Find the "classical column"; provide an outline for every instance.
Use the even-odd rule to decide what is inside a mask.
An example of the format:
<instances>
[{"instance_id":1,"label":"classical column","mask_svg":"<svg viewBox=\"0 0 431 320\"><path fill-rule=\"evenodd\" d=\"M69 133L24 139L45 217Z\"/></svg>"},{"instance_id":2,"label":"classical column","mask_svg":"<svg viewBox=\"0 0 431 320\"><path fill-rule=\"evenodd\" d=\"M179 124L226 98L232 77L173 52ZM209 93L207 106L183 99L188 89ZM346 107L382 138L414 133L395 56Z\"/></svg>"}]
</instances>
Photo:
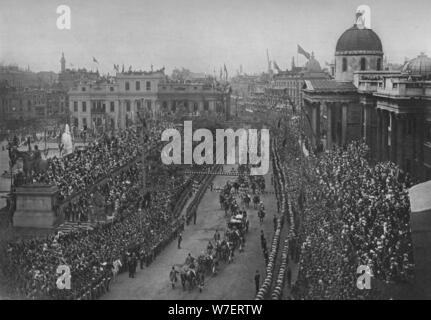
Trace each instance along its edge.
<instances>
[{"instance_id":1,"label":"classical column","mask_svg":"<svg viewBox=\"0 0 431 320\"><path fill-rule=\"evenodd\" d=\"M382 151L381 155L382 155L380 160L382 161L386 161L387 159L388 138L388 123L386 119L386 111L384 110L382 110Z\"/></svg>"},{"instance_id":2,"label":"classical column","mask_svg":"<svg viewBox=\"0 0 431 320\"><path fill-rule=\"evenodd\" d=\"M398 115L397 120L397 128L398 126L397 135L397 147L396 162L403 171L404 169L404 134L405 120L403 115Z\"/></svg>"},{"instance_id":3,"label":"classical column","mask_svg":"<svg viewBox=\"0 0 431 320\"><path fill-rule=\"evenodd\" d=\"M364 135L363 137L366 144L371 148L372 143L371 142L371 111L372 113L371 106L370 106L366 104L364 106L363 104L364 111L364 115L363 124L364 128L363 131Z\"/></svg>"},{"instance_id":4,"label":"classical column","mask_svg":"<svg viewBox=\"0 0 431 320\"><path fill-rule=\"evenodd\" d=\"M333 141L337 146L341 146L341 105L338 103L333 103L332 112L333 110L333 122L335 137L335 141Z\"/></svg>"},{"instance_id":5,"label":"classical column","mask_svg":"<svg viewBox=\"0 0 431 320\"><path fill-rule=\"evenodd\" d=\"M310 105L311 113L311 138L312 146L315 147L316 147L317 143L317 136L316 132L317 120L317 110L315 106L315 103L311 103Z\"/></svg>"},{"instance_id":6,"label":"classical column","mask_svg":"<svg viewBox=\"0 0 431 320\"><path fill-rule=\"evenodd\" d=\"M341 146L343 147L346 145L347 141L347 118L348 106L345 104L343 104L342 107L342 116L341 123L342 129Z\"/></svg>"},{"instance_id":7,"label":"classical column","mask_svg":"<svg viewBox=\"0 0 431 320\"><path fill-rule=\"evenodd\" d=\"M398 118L395 114L394 112L390 112L391 133L390 138L390 161L397 163L397 151L399 139L400 138L398 134L397 127Z\"/></svg>"},{"instance_id":8,"label":"classical column","mask_svg":"<svg viewBox=\"0 0 431 320\"><path fill-rule=\"evenodd\" d=\"M321 116L320 109L320 103L316 103L315 108L313 109L315 113L315 129L316 141L316 145L314 146L318 147L320 145L321 141L321 131L320 120Z\"/></svg>"},{"instance_id":9,"label":"classical column","mask_svg":"<svg viewBox=\"0 0 431 320\"><path fill-rule=\"evenodd\" d=\"M382 130L382 161L387 161L388 159L388 112L384 110L383 109L382 114L383 119L382 121L383 123Z\"/></svg>"},{"instance_id":10,"label":"classical column","mask_svg":"<svg viewBox=\"0 0 431 320\"><path fill-rule=\"evenodd\" d=\"M333 127L332 114L332 103L326 103L327 115L327 124L326 143L326 149L331 150L332 148L332 134L333 130L332 125Z\"/></svg>"},{"instance_id":11,"label":"classical column","mask_svg":"<svg viewBox=\"0 0 431 320\"><path fill-rule=\"evenodd\" d=\"M377 113L376 104L372 104L368 106L368 114L370 119L369 136L371 155L374 160L378 159L377 158L377 134L378 128Z\"/></svg>"},{"instance_id":12,"label":"classical column","mask_svg":"<svg viewBox=\"0 0 431 320\"><path fill-rule=\"evenodd\" d=\"M377 161L380 161L382 158L382 131L383 127L382 116L382 111L381 109L377 109L377 136L376 155L375 157Z\"/></svg>"}]
</instances>

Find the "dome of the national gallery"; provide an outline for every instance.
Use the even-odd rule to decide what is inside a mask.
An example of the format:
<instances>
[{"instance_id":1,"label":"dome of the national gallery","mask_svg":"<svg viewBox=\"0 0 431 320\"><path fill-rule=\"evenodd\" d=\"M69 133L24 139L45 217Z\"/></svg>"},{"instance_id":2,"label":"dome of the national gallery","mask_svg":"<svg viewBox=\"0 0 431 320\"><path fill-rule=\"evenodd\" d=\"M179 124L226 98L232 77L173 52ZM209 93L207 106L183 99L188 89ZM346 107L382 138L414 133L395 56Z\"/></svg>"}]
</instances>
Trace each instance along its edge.
<instances>
[{"instance_id":1,"label":"dome of the national gallery","mask_svg":"<svg viewBox=\"0 0 431 320\"><path fill-rule=\"evenodd\" d=\"M336 47L336 54L346 54L351 53L368 54L379 53L383 54L383 50L381 41L378 35L371 29L364 28L360 28L355 24L354 26L344 32L338 40Z\"/></svg>"}]
</instances>

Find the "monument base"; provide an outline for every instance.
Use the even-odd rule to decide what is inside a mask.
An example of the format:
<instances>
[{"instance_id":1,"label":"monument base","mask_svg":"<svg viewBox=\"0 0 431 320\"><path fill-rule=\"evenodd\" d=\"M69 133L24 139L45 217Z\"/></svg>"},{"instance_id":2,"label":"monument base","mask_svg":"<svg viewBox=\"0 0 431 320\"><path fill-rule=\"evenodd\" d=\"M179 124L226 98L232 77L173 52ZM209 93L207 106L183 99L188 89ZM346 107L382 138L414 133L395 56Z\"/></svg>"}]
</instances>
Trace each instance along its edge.
<instances>
[{"instance_id":1,"label":"monument base","mask_svg":"<svg viewBox=\"0 0 431 320\"><path fill-rule=\"evenodd\" d=\"M15 211L13 218L13 227L21 227L44 228L53 228L57 226L56 219L54 211L30 211L32 212L26 211Z\"/></svg>"},{"instance_id":2,"label":"monument base","mask_svg":"<svg viewBox=\"0 0 431 320\"><path fill-rule=\"evenodd\" d=\"M27 227L34 228L51 229L57 227L61 222L61 217L57 216L53 208L54 208L56 201L58 192L58 188L54 186L34 184L30 185L25 185L18 188L15 193L16 195L16 210L13 216L13 227Z\"/></svg>"}]
</instances>

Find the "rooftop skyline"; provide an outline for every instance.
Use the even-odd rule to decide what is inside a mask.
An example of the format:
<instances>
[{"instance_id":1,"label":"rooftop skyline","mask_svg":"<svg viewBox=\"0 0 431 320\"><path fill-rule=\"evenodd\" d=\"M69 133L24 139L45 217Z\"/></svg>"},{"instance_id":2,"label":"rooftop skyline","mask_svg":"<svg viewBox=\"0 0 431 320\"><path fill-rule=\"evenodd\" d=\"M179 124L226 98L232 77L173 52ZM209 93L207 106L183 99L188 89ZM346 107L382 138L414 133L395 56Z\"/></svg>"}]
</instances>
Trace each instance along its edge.
<instances>
[{"instance_id":1,"label":"rooftop skyline","mask_svg":"<svg viewBox=\"0 0 431 320\"><path fill-rule=\"evenodd\" d=\"M356 7L364 3L371 7L371 27L380 36L385 54L390 62L402 63L406 57L413 58L424 52L431 56L431 42L424 37L431 28L427 14L431 8L431 2L424 0L401 1L373 0L364 2L355 0L330 0L326 1L294 0L285 1L279 0L260 1L254 0L219 1L197 0L158 0L86 1L78 0L62 2L53 0L29 1L0 0L3 9L0 13L0 63L15 64L25 68L29 65L32 71L59 71L61 52L65 53L67 68L85 68L113 74L113 64L125 65L126 71L131 64L134 69L150 70L152 64L156 70L164 66L169 74L173 69L182 67L195 71L218 75L221 67L226 64L230 76L235 74L241 64L245 73L258 73L267 70L266 50L269 50L270 60L275 60L282 69L290 68L292 56L297 57L296 48L297 43L308 51L313 52L323 67L333 59L336 42L342 33L354 24ZM71 30L59 30L55 24L59 15L55 12L60 4L68 5L71 9ZM306 59L299 55L299 65L305 64ZM100 64L93 62L94 56Z\"/></svg>"}]
</instances>

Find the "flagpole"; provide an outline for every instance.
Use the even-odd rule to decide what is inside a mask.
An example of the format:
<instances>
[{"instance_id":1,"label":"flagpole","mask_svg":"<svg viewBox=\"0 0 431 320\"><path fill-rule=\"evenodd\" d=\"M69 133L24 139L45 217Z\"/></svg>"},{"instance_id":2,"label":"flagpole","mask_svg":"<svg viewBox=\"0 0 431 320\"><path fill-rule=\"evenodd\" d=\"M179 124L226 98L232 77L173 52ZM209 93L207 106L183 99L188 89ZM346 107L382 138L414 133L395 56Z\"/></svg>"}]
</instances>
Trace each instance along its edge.
<instances>
[{"instance_id":1,"label":"flagpole","mask_svg":"<svg viewBox=\"0 0 431 320\"><path fill-rule=\"evenodd\" d=\"M300 64L299 63L299 54L297 49L297 59L296 63L298 66L298 68Z\"/></svg>"}]
</instances>

